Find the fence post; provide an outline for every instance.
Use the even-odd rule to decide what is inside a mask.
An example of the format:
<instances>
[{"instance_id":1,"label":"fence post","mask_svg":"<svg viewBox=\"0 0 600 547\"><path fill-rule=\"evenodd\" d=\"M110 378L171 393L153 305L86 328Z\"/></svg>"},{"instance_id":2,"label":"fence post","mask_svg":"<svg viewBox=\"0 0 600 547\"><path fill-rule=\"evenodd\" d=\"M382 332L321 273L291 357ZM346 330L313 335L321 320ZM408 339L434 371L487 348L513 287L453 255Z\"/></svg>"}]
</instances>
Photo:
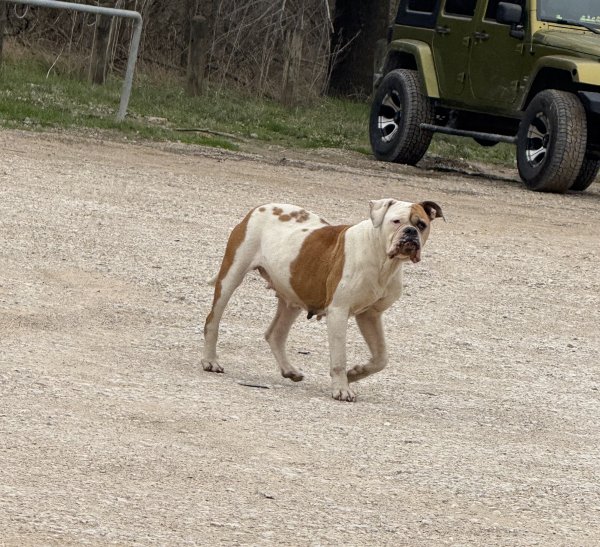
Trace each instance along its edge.
<instances>
[{"instance_id":1,"label":"fence post","mask_svg":"<svg viewBox=\"0 0 600 547\"><path fill-rule=\"evenodd\" d=\"M206 67L208 43L208 27L206 18L199 16L194 16L191 21L190 30L189 52L187 70L187 86L188 92L192 95L197 95L202 92Z\"/></svg>"}]
</instances>

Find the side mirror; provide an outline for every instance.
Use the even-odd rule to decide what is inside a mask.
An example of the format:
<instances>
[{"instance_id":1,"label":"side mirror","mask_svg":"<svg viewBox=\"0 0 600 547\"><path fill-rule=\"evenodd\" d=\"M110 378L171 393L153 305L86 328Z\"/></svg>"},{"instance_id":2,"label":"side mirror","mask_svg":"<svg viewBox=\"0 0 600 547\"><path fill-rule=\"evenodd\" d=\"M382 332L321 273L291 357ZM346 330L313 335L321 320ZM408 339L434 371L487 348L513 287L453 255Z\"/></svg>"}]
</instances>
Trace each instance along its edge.
<instances>
[{"instance_id":1,"label":"side mirror","mask_svg":"<svg viewBox=\"0 0 600 547\"><path fill-rule=\"evenodd\" d=\"M523 8L517 4L506 2L500 2L497 7L496 17L496 21L501 24L510 25L510 36L522 40L525 35L522 24Z\"/></svg>"},{"instance_id":2,"label":"side mirror","mask_svg":"<svg viewBox=\"0 0 600 547\"><path fill-rule=\"evenodd\" d=\"M517 25L521 23L521 21L523 10L521 6L516 4L505 2L500 2L497 7L496 18L497 22L502 24L513 25Z\"/></svg>"}]
</instances>

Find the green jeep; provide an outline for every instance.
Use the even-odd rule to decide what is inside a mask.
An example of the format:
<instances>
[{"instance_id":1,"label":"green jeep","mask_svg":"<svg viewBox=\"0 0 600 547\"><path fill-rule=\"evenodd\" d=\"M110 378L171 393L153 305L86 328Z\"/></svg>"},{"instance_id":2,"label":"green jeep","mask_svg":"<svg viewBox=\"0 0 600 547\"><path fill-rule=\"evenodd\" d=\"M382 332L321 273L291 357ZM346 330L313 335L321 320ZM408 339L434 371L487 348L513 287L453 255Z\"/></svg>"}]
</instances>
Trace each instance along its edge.
<instances>
[{"instance_id":1,"label":"green jeep","mask_svg":"<svg viewBox=\"0 0 600 547\"><path fill-rule=\"evenodd\" d=\"M415 165L425 154L434 132L471 137L485 147L501 142L516 143L518 172L529 189L550 192L583 191L593 182L600 168L600 0L400 0L397 16L376 58L375 89L369 124L370 141L375 158Z\"/></svg>"}]
</instances>

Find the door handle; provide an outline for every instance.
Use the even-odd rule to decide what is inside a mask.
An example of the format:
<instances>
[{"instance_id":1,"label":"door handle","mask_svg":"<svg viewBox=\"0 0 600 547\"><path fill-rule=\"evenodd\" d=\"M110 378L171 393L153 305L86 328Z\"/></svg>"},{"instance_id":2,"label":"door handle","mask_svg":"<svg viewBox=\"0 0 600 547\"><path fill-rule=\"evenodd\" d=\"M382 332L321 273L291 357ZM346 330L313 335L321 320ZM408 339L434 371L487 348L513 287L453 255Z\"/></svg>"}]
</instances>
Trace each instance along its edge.
<instances>
[{"instance_id":1,"label":"door handle","mask_svg":"<svg viewBox=\"0 0 600 547\"><path fill-rule=\"evenodd\" d=\"M487 32L483 31L481 32L474 32L474 36L477 40L484 41L488 40L490 37L490 36Z\"/></svg>"},{"instance_id":2,"label":"door handle","mask_svg":"<svg viewBox=\"0 0 600 547\"><path fill-rule=\"evenodd\" d=\"M452 31L451 30L449 27L445 26L437 26L435 29L436 33L441 34L443 35L448 34Z\"/></svg>"}]
</instances>

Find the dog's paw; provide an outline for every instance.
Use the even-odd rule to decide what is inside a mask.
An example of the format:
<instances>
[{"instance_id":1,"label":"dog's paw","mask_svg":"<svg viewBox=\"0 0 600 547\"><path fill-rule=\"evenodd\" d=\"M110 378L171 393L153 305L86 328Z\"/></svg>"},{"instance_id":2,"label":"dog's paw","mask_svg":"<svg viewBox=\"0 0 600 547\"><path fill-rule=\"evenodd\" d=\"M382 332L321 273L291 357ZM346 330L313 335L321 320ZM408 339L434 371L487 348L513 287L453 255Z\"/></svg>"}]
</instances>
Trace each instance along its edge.
<instances>
[{"instance_id":1,"label":"dog's paw","mask_svg":"<svg viewBox=\"0 0 600 547\"><path fill-rule=\"evenodd\" d=\"M347 371L347 376L348 382L353 382L361 379L366 376L366 366L362 365L357 365Z\"/></svg>"},{"instance_id":2,"label":"dog's paw","mask_svg":"<svg viewBox=\"0 0 600 547\"><path fill-rule=\"evenodd\" d=\"M204 360L204 358L201 362L202 366L204 370L209 372L224 373L224 369L220 366L216 360L213 361L209 360Z\"/></svg>"},{"instance_id":3,"label":"dog's paw","mask_svg":"<svg viewBox=\"0 0 600 547\"><path fill-rule=\"evenodd\" d=\"M305 375L301 372L297 370L291 370L293 371L288 371L286 372L282 371L281 373L284 378L286 378L290 379L294 382L299 382L303 380Z\"/></svg>"},{"instance_id":4,"label":"dog's paw","mask_svg":"<svg viewBox=\"0 0 600 547\"><path fill-rule=\"evenodd\" d=\"M334 388L332 391L332 397L337 400L350 402L354 402L356 399L356 395L354 391L349 388Z\"/></svg>"}]
</instances>

